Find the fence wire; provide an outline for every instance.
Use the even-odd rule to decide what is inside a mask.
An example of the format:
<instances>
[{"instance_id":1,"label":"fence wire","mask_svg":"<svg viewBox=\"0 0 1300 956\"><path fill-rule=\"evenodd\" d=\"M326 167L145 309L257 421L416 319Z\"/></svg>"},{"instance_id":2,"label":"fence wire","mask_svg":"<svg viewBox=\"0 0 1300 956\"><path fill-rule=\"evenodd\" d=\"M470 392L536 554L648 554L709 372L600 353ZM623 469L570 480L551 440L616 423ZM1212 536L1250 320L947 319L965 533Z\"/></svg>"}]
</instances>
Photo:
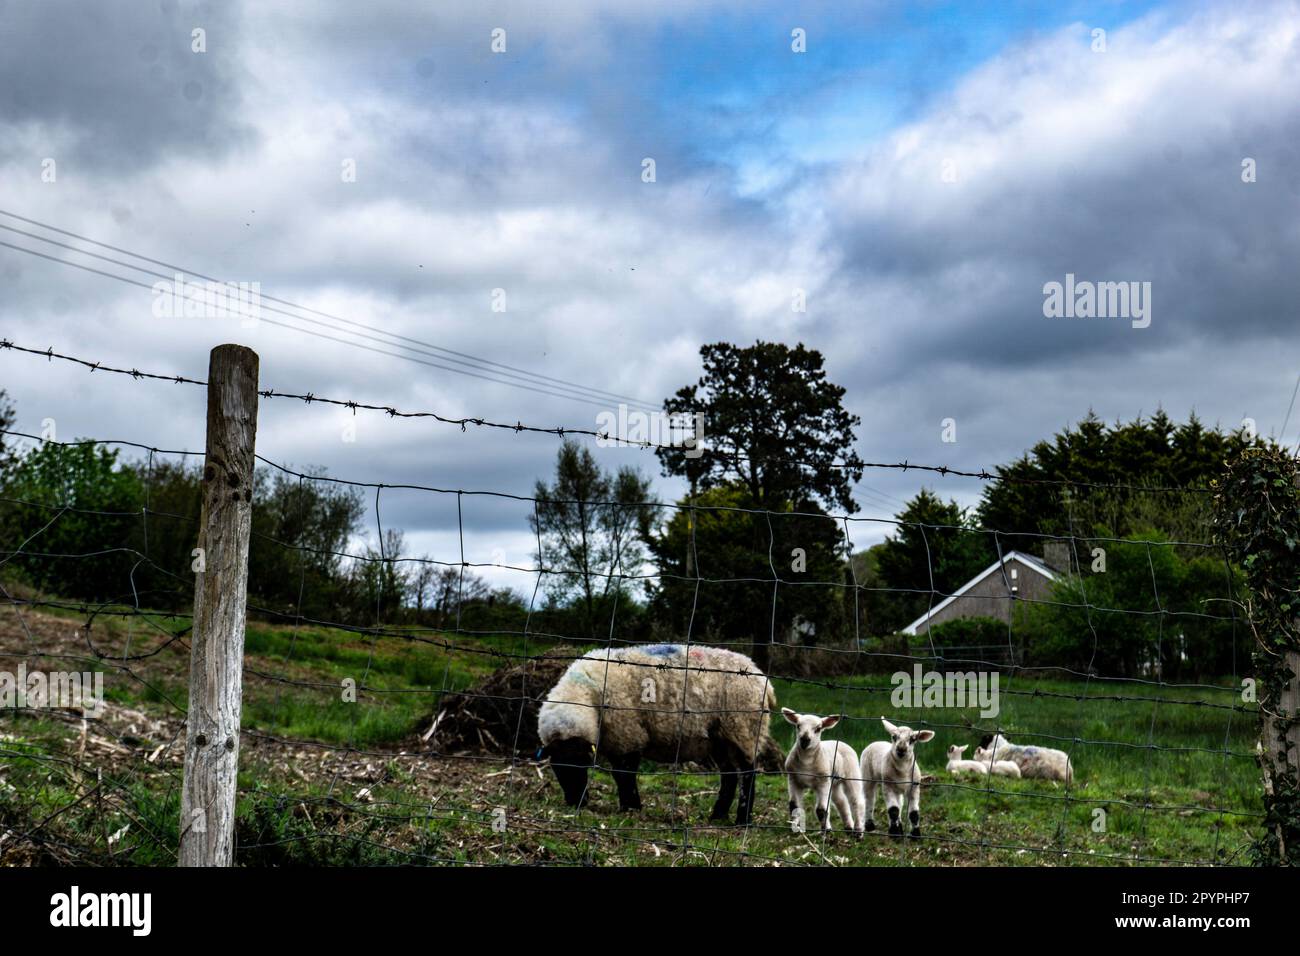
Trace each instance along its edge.
<instances>
[{"instance_id":1,"label":"fence wire","mask_svg":"<svg viewBox=\"0 0 1300 956\"><path fill-rule=\"evenodd\" d=\"M286 607L259 603L257 581L250 585L236 862L583 865L609 862L699 865L1021 862L1048 864L1229 864L1239 861L1262 817L1252 728L1257 708L1243 697L1237 643L1242 635L1227 555L1211 542L973 530L874 518L695 504L555 499L310 474L259 455L259 463L300 487L331 485L371 492L378 551L327 548L254 530L254 549L280 550L297 560L296 601ZM135 512L4 495L0 507L37 516L32 534L0 542L0 659L3 670L103 671L106 687L102 714L64 707L0 712L0 859L42 863L169 863L176 855L194 573L154 553L165 521L197 527L199 515L153 508L158 462L203 456L126 440L49 441L30 433L1 432L36 444L127 449L143 458L145 506ZM916 750L922 776L921 838L893 840L881 828L852 841L837 817L831 831L792 833L781 765L791 733L779 714L769 715L778 752L758 776L754 816L737 827L704 819L719 768L694 760L640 765L649 798L639 813L616 812L608 775L620 769L597 747L584 808L565 807L546 760L536 750L536 709L569 659L580 653L658 643L659 637L624 633L627 590L672 583L692 593L685 628L663 639L686 647L763 651L779 706L845 715L826 739L850 740L856 751L886 737L880 716L937 734ZM914 528L923 537L947 531L989 536L1003 572L1003 590L987 600L1008 605L1006 645L938 645L931 627L904 645L865 634L862 603L880 595L924 596L929 613L953 594L936 587L931 556L929 587L891 588L861 583L850 559L839 579L807 580L782 574L776 556L779 523L800 518L829 520L839 528L836 553L853 555L855 531ZM548 564L537 514L557 504L689 514L688 573L624 566L619 555L600 568ZM1075 773L1063 782L947 774L943 743L977 744L988 734L1003 734L1020 746L1066 750ZM941 673L972 671L999 678L998 697L1011 716L972 717L967 709L895 706L896 677L917 667ZM454 504L457 550L436 558L387 553L385 499L399 492ZM532 514L537 550L532 564L467 559L466 501L491 507L513 502ZM768 576L715 574L695 535L701 514L740 515L766 526ZM304 598L313 561L378 571L372 620L363 623L308 611ZM1007 577L1006 536L1060 542L1074 554L1066 577L1081 599L1022 595ZM1165 548L1224 561L1223 611L1172 606L1161 596L1155 557ZM1150 592L1122 607L1092 602L1081 554L1097 543L1140 549L1150 570ZM1223 681L1165 680L1166 647L1193 623L1228 628L1232 673ZM1082 614L1092 639L1087 662L1047 659L1018 645L1017 615L1038 607ZM836 643L817 643L780 620L780 597L806 587L830 589L852 616ZM1110 615L1128 623L1155 622L1156 650L1147 674L1105 673L1095 666ZM21 568L129 564L117 593L85 601L33 587ZM405 567L445 569L458 575L456 606L422 618L383 585L383 575ZM740 639L711 631L699 608L703 588L748 599L768 587L767 633ZM584 575L602 581L609 619L581 634L545 601L549 583ZM486 620L465 592L466 576L485 570L528 578L520 621ZM596 437L597 432L509 425L266 390L263 394L467 425ZM506 714L506 738L446 744L438 726L461 715ZM83 518L117 519L122 539L81 541L81 550L50 549L42 542ZM631 663L657 679L730 680L746 671L695 664L687 653L682 662ZM203 386L202 381L120 369L5 342L0 346L133 377ZM862 463L866 469L900 469L990 481L1019 480L998 473L903 463ZM1204 495L1208 489L1034 481L1068 487ZM635 701L604 700L598 725L646 710ZM710 704L715 721L733 712ZM139 544L125 535L138 519Z\"/></svg>"}]
</instances>

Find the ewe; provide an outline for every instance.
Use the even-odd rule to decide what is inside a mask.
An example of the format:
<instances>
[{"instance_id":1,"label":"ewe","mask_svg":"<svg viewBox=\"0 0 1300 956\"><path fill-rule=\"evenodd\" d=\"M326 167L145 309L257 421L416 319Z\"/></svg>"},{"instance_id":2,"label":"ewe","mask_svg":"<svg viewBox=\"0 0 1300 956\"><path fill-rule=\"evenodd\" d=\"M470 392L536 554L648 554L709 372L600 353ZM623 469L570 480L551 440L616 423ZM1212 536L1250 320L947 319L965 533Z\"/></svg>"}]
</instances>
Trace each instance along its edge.
<instances>
[{"instance_id":1,"label":"ewe","mask_svg":"<svg viewBox=\"0 0 1300 956\"><path fill-rule=\"evenodd\" d=\"M1000 734L986 736L981 743L982 748L992 753L994 761L1011 761L1017 764L1023 777L1055 780L1070 783L1073 778L1073 769L1068 755L1060 750L1042 747L1014 745Z\"/></svg>"},{"instance_id":2,"label":"ewe","mask_svg":"<svg viewBox=\"0 0 1300 956\"><path fill-rule=\"evenodd\" d=\"M776 707L775 693L767 678L746 655L711 647L659 644L593 651L574 661L547 695L538 715L538 735L569 806L580 807L586 802L589 770L600 756L608 758L618 790L620 809L641 809L636 773L643 758L664 763L698 762L714 764L721 772L721 786L710 819L726 819L739 782L741 794L735 821L738 826L748 825L752 813L757 759L770 745L769 712Z\"/></svg>"}]
</instances>

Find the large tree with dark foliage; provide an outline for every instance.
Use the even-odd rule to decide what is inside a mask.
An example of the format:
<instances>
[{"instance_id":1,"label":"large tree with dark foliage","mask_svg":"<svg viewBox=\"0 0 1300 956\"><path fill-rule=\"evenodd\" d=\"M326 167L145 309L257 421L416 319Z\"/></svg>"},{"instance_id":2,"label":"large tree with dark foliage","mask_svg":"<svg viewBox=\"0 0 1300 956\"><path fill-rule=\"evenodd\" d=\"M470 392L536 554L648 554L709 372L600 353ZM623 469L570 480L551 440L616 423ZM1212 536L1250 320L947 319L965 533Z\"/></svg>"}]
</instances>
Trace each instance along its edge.
<instances>
[{"instance_id":1,"label":"large tree with dark foliage","mask_svg":"<svg viewBox=\"0 0 1300 956\"><path fill-rule=\"evenodd\" d=\"M653 600L658 617L680 634L689 625L732 643L750 643L758 664L766 665L770 641L787 641L797 620L812 624L819 636L843 624L843 535L826 510L857 511L851 489L864 468L853 447L858 419L843 407L845 389L827 380L822 353L802 346L758 341L747 348L719 342L701 347L702 377L664 402L669 414L703 419L703 434L697 450L657 449L665 474L687 478L693 490L651 545L664 575ZM738 510L702 511L704 503Z\"/></svg>"},{"instance_id":2,"label":"large tree with dark foliage","mask_svg":"<svg viewBox=\"0 0 1300 956\"><path fill-rule=\"evenodd\" d=\"M877 551L876 569L882 589L868 592L867 626L874 635L893 633L919 616L925 608L941 601L996 559L997 553L991 535L977 530L973 516L955 501L945 502L928 489L922 489L896 517L900 524Z\"/></svg>"},{"instance_id":3,"label":"large tree with dark foliage","mask_svg":"<svg viewBox=\"0 0 1300 956\"><path fill-rule=\"evenodd\" d=\"M1107 426L1091 412L1077 424L1038 444L1019 459L995 470L1003 480L988 483L977 513L981 527L999 530L1005 547L1041 553L1041 535L1089 534L1097 524L1105 524L1116 536L1127 537L1139 526L1155 527L1175 536L1192 534L1191 540L1205 540L1208 530L1210 495L1202 493L1136 490L1134 486L1205 488L1222 472L1224 462L1259 441L1241 430L1225 432L1218 428L1208 429L1192 414L1184 424L1176 424L1161 410L1150 417Z\"/></svg>"},{"instance_id":4,"label":"large tree with dark foliage","mask_svg":"<svg viewBox=\"0 0 1300 956\"><path fill-rule=\"evenodd\" d=\"M767 666L769 645L792 640L791 627L797 620L810 626L798 640L810 644L845 627L846 582L840 524L806 501L801 509L788 502L759 515L745 486L734 483L709 489L678 504L650 544L660 571L659 586L653 593L652 608L656 620L674 634L695 641L726 645L753 656L761 666Z\"/></svg>"},{"instance_id":5,"label":"large tree with dark foliage","mask_svg":"<svg viewBox=\"0 0 1300 956\"><path fill-rule=\"evenodd\" d=\"M818 500L824 508L856 512L851 489L862 473L862 463L853 448L859 418L843 408L844 388L827 381L822 353L803 347L757 341L753 346L741 347L726 343L706 344L701 349L703 373L696 384L683 387L664 403L669 414L691 417L702 413L704 430L701 455L692 459L684 448L657 449L665 474L684 477L700 490L735 482L744 486L759 509L773 503Z\"/></svg>"}]
</instances>

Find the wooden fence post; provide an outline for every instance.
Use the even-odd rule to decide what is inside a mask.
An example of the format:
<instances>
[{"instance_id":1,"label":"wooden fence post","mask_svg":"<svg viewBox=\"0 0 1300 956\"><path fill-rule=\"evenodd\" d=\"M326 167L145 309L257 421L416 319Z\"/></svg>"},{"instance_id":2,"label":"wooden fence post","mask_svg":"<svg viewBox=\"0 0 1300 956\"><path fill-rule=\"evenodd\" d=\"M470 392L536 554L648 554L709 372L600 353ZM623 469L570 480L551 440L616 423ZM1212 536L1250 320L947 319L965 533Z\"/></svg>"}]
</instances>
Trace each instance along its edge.
<instances>
[{"instance_id":1,"label":"wooden fence post","mask_svg":"<svg viewBox=\"0 0 1300 956\"><path fill-rule=\"evenodd\" d=\"M247 347L226 344L211 350L208 380L206 451L190 661L189 700L180 823L179 866L229 866L233 862L235 803L238 764L247 581L258 395L258 355Z\"/></svg>"}]
</instances>

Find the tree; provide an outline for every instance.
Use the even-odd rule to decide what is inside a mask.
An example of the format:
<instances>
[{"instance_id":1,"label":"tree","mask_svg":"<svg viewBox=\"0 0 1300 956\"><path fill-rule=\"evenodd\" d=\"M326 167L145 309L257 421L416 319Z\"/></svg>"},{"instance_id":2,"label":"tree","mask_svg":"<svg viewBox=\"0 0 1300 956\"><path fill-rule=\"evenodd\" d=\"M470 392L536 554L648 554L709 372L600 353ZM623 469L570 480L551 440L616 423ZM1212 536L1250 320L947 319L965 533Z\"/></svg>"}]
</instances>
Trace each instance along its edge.
<instances>
[{"instance_id":1,"label":"tree","mask_svg":"<svg viewBox=\"0 0 1300 956\"><path fill-rule=\"evenodd\" d=\"M354 620L361 622L380 624L400 620L408 592L408 572L400 560L404 547L404 535L400 530L391 528L384 530L380 548L367 544L362 553L350 565L351 601Z\"/></svg>"},{"instance_id":2,"label":"tree","mask_svg":"<svg viewBox=\"0 0 1300 956\"><path fill-rule=\"evenodd\" d=\"M134 472L117 468L117 451L88 442L63 444L46 442L30 450L13 468L5 484L6 503L0 517L0 528L9 550L23 550L6 563L34 585L55 594L89 599L134 602L133 572L137 564L142 495Z\"/></svg>"},{"instance_id":3,"label":"tree","mask_svg":"<svg viewBox=\"0 0 1300 956\"><path fill-rule=\"evenodd\" d=\"M371 623L376 605L359 601L349 583L351 578L345 565L348 544L358 534L365 509L360 490L328 481L323 468L308 469L308 477L302 478L279 471L258 470L255 479L249 566L249 603L282 614L296 613L352 623Z\"/></svg>"},{"instance_id":4,"label":"tree","mask_svg":"<svg viewBox=\"0 0 1300 956\"><path fill-rule=\"evenodd\" d=\"M4 481L6 476L17 463L19 456L13 443L7 434L0 434L0 486ZM6 392L0 388L0 431L6 432L12 429L16 421L16 411Z\"/></svg>"},{"instance_id":5,"label":"tree","mask_svg":"<svg viewBox=\"0 0 1300 956\"><path fill-rule=\"evenodd\" d=\"M703 374L696 384L683 387L664 403L668 414L678 416L703 415L704 435L697 449L657 448L665 474L683 477L701 491L733 482L743 485L755 506L763 510L771 504L817 500L826 508L838 507L851 513L857 510L851 487L862 476L863 464L853 449L858 418L843 408L844 388L827 381L822 353L804 347L759 341L744 348L725 343L706 344L701 349Z\"/></svg>"},{"instance_id":6,"label":"tree","mask_svg":"<svg viewBox=\"0 0 1300 956\"><path fill-rule=\"evenodd\" d=\"M1105 547L1106 561L1104 573L1085 566L1081 572L1064 576L1054 585L1050 601L1028 605L1024 630L1030 664L1060 665L1112 676L1146 676L1177 682L1190 676L1217 678L1234 671L1234 631L1229 602L1241 585L1240 571L1227 565L1219 552L1203 549L1191 552L1170 544L1166 535L1154 528L1136 529L1133 541L1113 541L1109 528L1096 527L1097 539L1080 541L1080 548Z\"/></svg>"},{"instance_id":7,"label":"tree","mask_svg":"<svg viewBox=\"0 0 1300 956\"><path fill-rule=\"evenodd\" d=\"M548 570L547 591L552 603L574 609L578 631L586 638L595 638L597 622L604 619L606 610L622 602L626 594L624 576L636 574L645 559L644 542L657 507L652 499L649 479L630 466L610 475L601 469L588 449L566 439L557 454L554 485L538 480L535 490L536 506L528 521L540 541L539 565Z\"/></svg>"},{"instance_id":8,"label":"tree","mask_svg":"<svg viewBox=\"0 0 1300 956\"><path fill-rule=\"evenodd\" d=\"M454 621L457 607L486 600L492 593L490 586L479 576L460 567L444 566L422 563L413 577L411 591L416 606L417 620L424 621L426 612L436 627L446 627L449 621Z\"/></svg>"},{"instance_id":9,"label":"tree","mask_svg":"<svg viewBox=\"0 0 1300 956\"><path fill-rule=\"evenodd\" d=\"M1041 545L1040 535L1088 534L1099 523L1112 528L1117 536L1131 537L1134 527L1156 527L1182 540L1204 540L1210 517L1210 495L1096 487L1108 485L1206 488L1221 473L1224 461L1261 442L1240 430L1231 432L1205 428L1194 414L1180 426L1159 410L1150 418L1107 426L1091 412L1079 423L1038 444L1020 459L996 470L1001 479L987 484L977 513L981 527L1002 531L1007 547L1036 552ZM1070 486L1042 482L1073 482Z\"/></svg>"},{"instance_id":10,"label":"tree","mask_svg":"<svg viewBox=\"0 0 1300 956\"><path fill-rule=\"evenodd\" d=\"M930 490L922 489L895 518L900 522L894 535L886 539L877 556L876 569L881 585L888 590L871 592L868 626L872 634L881 635L895 632L923 613L926 608L950 595L997 558L991 536L977 531L972 514L954 501L944 502Z\"/></svg>"},{"instance_id":11,"label":"tree","mask_svg":"<svg viewBox=\"0 0 1300 956\"><path fill-rule=\"evenodd\" d=\"M650 543L661 574L651 602L657 619L676 634L735 647L751 654L760 667L767 667L770 643L789 641L796 620L812 625L805 640L814 642L843 629L846 593L842 535L838 522L819 511L814 503L769 502L772 510L758 511L747 486L737 482L713 487L692 498L683 499Z\"/></svg>"}]
</instances>

